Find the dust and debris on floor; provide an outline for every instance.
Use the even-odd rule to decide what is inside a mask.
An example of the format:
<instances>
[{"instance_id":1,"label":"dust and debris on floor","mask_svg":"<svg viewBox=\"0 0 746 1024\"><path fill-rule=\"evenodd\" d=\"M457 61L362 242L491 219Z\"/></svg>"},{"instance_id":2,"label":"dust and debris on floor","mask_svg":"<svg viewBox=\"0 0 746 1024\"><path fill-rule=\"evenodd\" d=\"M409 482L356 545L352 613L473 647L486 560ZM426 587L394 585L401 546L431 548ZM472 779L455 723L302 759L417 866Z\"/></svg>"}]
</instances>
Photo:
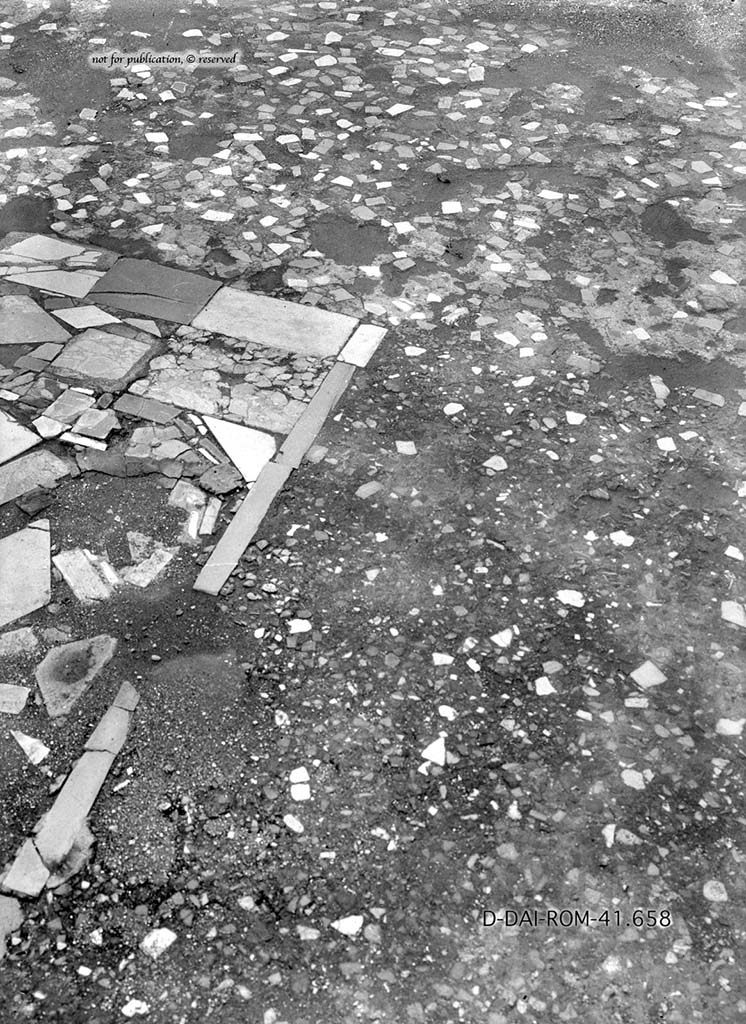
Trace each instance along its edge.
<instances>
[{"instance_id":1,"label":"dust and debris on floor","mask_svg":"<svg viewBox=\"0 0 746 1024\"><path fill-rule=\"evenodd\" d=\"M97 0L10 0L0 14L0 799L0 1019L260 1023L740 1022L746 1014L746 763L746 580L741 529L746 497L746 179L744 27L741 5L553 0L480 3L200 2L150 7Z\"/></svg>"}]
</instances>

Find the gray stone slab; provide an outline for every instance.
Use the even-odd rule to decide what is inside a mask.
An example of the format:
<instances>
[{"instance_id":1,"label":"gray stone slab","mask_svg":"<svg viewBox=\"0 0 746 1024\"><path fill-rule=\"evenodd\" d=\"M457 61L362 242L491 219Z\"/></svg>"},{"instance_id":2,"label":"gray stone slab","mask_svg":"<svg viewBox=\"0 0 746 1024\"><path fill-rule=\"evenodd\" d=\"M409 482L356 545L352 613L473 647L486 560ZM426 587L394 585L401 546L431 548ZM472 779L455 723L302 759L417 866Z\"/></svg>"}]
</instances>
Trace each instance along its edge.
<instances>
[{"instance_id":1,"label":"gray stone slab","mask_svg":"<svg viewBox=\"0 0 746 1024\"><path fill-rule=\"evenodd\" d=\"M87 555L84 549L74 548L59 552L52 560L56 569L61 573L65 581L76 597L82 604L92 604L98 601L106 600L112 595L114 587L113 581L106 579L97 566Z\"/></svg>"},{"instance_id":2,"label":"gray stone slab","mask_svg":"<svg viewBox=\"0 0 746 1024\"><path fill-rule=\"evenodd\" d=\"M291 473L292 467L271 462L265 466L195 581L193 588L216 596L235 568L244 552L254 536L269 508Z\"/></svg>"},{"instance_id":3,"label":"gray stone slab","mask_svg":"<svg viewBox=\"0 0 746 1024\"><path fill-rule=\"evenodd\" d=\"M39 642L32 627L26 626L0 635L0 657L9 657L34 653L38 648Z\"/></svg>"},{"instance_id":4,"label":"gray stone slab","mask_svg":"<svg viewBox=\"0 0 746 1024\"><path fill-rule=\"evenodd\" d=\"M52 269L27 268L22 271L7 274L5 280L51 293L57 295L63 295L76 298L81 298L87 295L100 276L99 272L87 270L76 270L72 271Z\"/></svg>"},{"instance_id":5,"label":"gray stone slab","mask_svg":"<svg viewBox=\"0 0 746 1024\"><path fill-rule=\"evenodd\" d=\"M63 884L84 867L90 857L95 839L86 823L83 823L75 836L72 846L65 859L64 863L54 870L47 881L46 889L54 889Z\"/></svg>"},{"instance_id":6,"label":"gray stone slab","mask_svg":"<svg viewBox=\"0 0 746 1024\"><path fill-rule=\"evenodd\" d=\"M19 850L2 884L5 889L24 896L33 897L38 896L45 886L50 874L34 844L33 840L27 839Z\"/></svg>"},{"instance_id":7,"label":"gray stone slab","mask_svg":"<svg viewBox=\"0 0 746 1024\"><path fill-rule=\"evenodd\" d=\"M20 928L23 922L23 915L19 901L12 897L0 896L0 959L2 959L6 952L6 941L9 936Z\"/></svg>"},{"instance_id":8,"label":"gray stone slab","mask_svg":"<svg viewBox=\"0 0 746 1024\"><path fill-rule=\"evenodd\" d=\"M223 287L191 323L196 328L263 345L316 357L336 356L358 323L355 318L322 310L312 306L295 303L229 287Z\"/></svg>"},{"instance_id":9,"label":"gray stone slab","mask_svg":"<svg viewBox=\"0 0 746 1024\"><path fill-rule=\"evenodd\" d=\"M6 295L0 297L0 345L16 345L41 344L47 342L62 342L70 339L70 333L40 307L29 295Z\"/></svg>"},{"instance_id":10,"label":"gray stone slab","mask_svg":"<svg viewBox=\"0 0 746 1024\"><path fill-rule=\"evenodd\" d=\"M354 365L337 362L332 368L300 418L283 443L277 457L277 462L297 468L314 441L329 414L347 387L354 373Z\"/></svg>"},{"instance_id":11,"label":"gray stone slab","mask_svg":"<svg viewBox=\"0 0 746 1024\"><path fill-rule=\"evenodd\" d=\"M220 282L201 275L164 267L152 261L127 258L120 258L117 262L92 289L90 295L102 304L140 314L183 324L189 324L220 286Z\"/></svg>"},{"instance_id":12,"label":"gray stone slab","mask_svg":"<svg viewBox=\"0 0 746 1024\"><path fill-rule=\"evenodd\" d=\"M44 410L44 416L68 427L72 425L81 414L94 405L95 397L72 389L67 389Z\"/></svg>"},{"instance_id":13,"label":"gray stone slab","mask_svg":"<svg viewBox=\"0 0 746 1024\"><path fill-rule=\"evenodd\" d=\"M81 256L85 251L84 246L78 243L62 240L55 237L38 234L34 234L5 248L0 252L1 256L10 255L48 262L60 262L67 259Z\"/></svg>"},{"instance_id":14,"label":"gray stone slab","mask_svg":"<svg viewBox=\"0 0 746 1024\"><path fill-rule=\"evenodd\" d=\"M30 452L5 465L0 476L0 505L12 500L37 487L54 488L60 480L71 473L70 463L43 449Z\"/></svg>"},{"instance_id":15,"label":"gray stone slab","mask_svg":"<svg viewBox=\"0 0 746 1024\"><path fill-rule=\"evenodd\" d=\"M115 402L113 407L116 411L126 415L143 419L160 424L166 424L178 416L180 412L179 408L156 400L127 393L123 395Z\"/></svg>"},{"instance_id":16,"label":"gray stone slab","mask_svg":"<svg viewBox=\"0 0 746 1024\"><path fill-rule=\"evenodd\" d=\"M25 707L30 692L29 688L13 684L4 683L0 683L0 713L16 715L20 713Z\"/></svg>"},{"instance_id":17,"label":"gray stone slab","mask_svg":"<svg viewBox=\"0 0 746 1024\"><path fill-rule=\"evenodd\" d=\"M386 328L370 324L363 324L358 327L355 332L340 353L339 358L346 362L359 367L365 367L377 349L387 332Z\"/></svg>"},{"instance_id":18,"label":"gray stone slab","mask_svg":"<svg viewBox=\"0 0 746 1024\"><path fill-rule=\"evenodd\" d=\"M71 340L49 366L58 375L96 384L108 390L116 387L138 375L158 348L157 341L149 343L90 328Z\"/></svg>"},{"instance_id":19,"label":"gray stone slab","mask_svg":"<svg viewBox=\"0 0 746 1024\"><path fill-rule=\"evenodd\" d=\"M111 431L119 428L119 421L114 411L110 409L102 409L92 408L83 413L74 425L75 432L90 437L103 440L107 438Z\"/></svg>"},{"instance_id":20,"label":"gray stone slab","mask_svg":"<svg viewBox=\"0 0 746 1024\"><path fill-rule=\"evenodd\" d=\"M0 464L8 461L40 443L41 439L37 434L25 427L4 411L0 409Z\"/></svg>"},{"instance_id":21,"label":"gray stone slab","mask_svg":"<svg viewBox=\"0 0 746 1024\"><path fill-rule=\"evenodd\" d=\"M63 864L75 844L76 838L91 809L115 758L114 754L103 751L86 751L76 763L50 810L38 825L34 841L40 857L48 869L52 870Z\"/></svg>"},{"instance_id":22,"label":"gray stone slab","mask_svg":"<svg viewBox=\"0 0 746 1024\"><path fill-rule=\"evenodd\" d=\"M120 751L126 739L131 717L130 713L126 710L114 705L108 709L85 744L85 750L104 751L115 754Z\"/></svg>"},{"instance_id":23,"label":"gray stone slab","mask_svg":"<svg viewBox=\"0 0 746 1024\"><path fill-rule=\"evenodd\" d=\"M50 526L48 520L38 520L30 526L0 540L0 628L46 605L51 600L50 563Z\"/></svg>"},{"instance_id":24,"label":"gray stone slab","mask_svg":"<svg viewBox=\"0 0 746 1024\"><path fill-rule=\"evenodd\" d=\"M114 655L117 645L116 638L103 634L91 638L62 645L51 649L36 670L35 675L50 717L57 717L68 713L90 684Z\"/></svg>"},{"instance_id":25,"label":"gray stone slab","mask_svg":"<svg viewBox=\"0 0 746 1024\"><path fill-rule=\"evenodd\" d=\"M135 710L139 702L140 698L139 694L131 683L125 681L121 686L114 699L113 706L118 707L131 712Z\"/></svg>"}]
</instances>

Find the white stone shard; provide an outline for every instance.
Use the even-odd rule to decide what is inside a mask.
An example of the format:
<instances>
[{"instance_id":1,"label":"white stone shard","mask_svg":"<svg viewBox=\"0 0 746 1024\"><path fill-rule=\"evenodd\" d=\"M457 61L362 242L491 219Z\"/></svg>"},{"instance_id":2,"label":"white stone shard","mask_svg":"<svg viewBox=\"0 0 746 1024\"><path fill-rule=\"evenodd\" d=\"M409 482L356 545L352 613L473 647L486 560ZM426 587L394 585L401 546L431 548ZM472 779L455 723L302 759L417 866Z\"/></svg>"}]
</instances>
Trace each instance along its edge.
<instances>
[{"instance_id":1,"label":"white stone shard","mask_svg":"<svg viewBox=\"0 0 746 1024\"><path fill-rule=\"evenodd\" d=\"M639 790L645 789L645 779L642 773L633 769L625 769L621 774L623 783L631 788Z\"/></svg>"},{"instance_id":2,"label":"white stone shard","mask_svg":"<svg viewBox=\"0 0 746 1024\"><path fill-rule=\"evenodd\" d=\"M723 271L715 271L709 276L715 283L727 285L737 285L738 282Z\"/></svg>"},{"instance_id":3,"label":"white stone shard","mask_svg":"<svg viewBox=\"0 0 746 1024\"><path fill-rule=\"evenodd\" d=\"M662 684L667 678L652 661L646 660L636 669L629 674L642 689Z\"/></svg>"},{"instance_id":4,"label":"white stone shard","mask_svg":"<svg viewBox=\"0 0 746 1024\"><path fill-rule=\"evenodd\" d=\"M562 589L557 592L557 598L564 604L579 608L585 606L585 599L581 592L573 589Z\"/></svg>"},{"instance_id":5,"label":"white stone shard","mask_svg":"<svg viewBox=\"0 0 746 1024\"><path fill-rule=\"evenodd\" d=\"M352 936L357 934L362 927L364 920L363 915L350 915L332 922L331 926L337 931L346 936Z\"/></svg>"},{"instance_id":6,"label":"white stone shard","mask_svg":"<svg viewBox=\"0 0 746 1024\"><path fill-rule=\"evenodd\" d=\"M177 936L174 932L164 927L151 930L143 939L140 944L140 948L146 955L155 960L163 954L176 940Z\"/></svg>"},{"instance_id":7,"label":"white stone shard","mask_svg":"<svg viewBox=\"0 0 746 1024\"><path fill-rule=\"evenodd\" d=\"M535 680L535 691L538 696L547 696L556 693L557 691L546 676L542 676Z\"/></svg>"},{"instance_id":8,"label":"white stone shard","mask_svg":"<svg viewBox=\"0 0 746 1024\"><path fill-rule=\"evenodd\" d=\"M421 756L427 761L442 767L446 762L446 757L445 734L441 734L438 738L431 743L421 752Z\"/></svg>"},{"instance_id":9,"label":"white stone shard","mask_svg":"<svg viewBox=\"0 0 746 1024\"><path fill-rule=\"evenodd\" d=\"M711 879L704 883L702 891L704 898L711 902L728 902L728 893L723 883L716 879Z\"/></svg>"},{"instance_id":10,"label":"white stone shard","mask_svg":"<svg viewBox=\"0 0 746 1024\"><path fill-rule=\"evenodd\" d=\"M509 627L498 632L490 637L491 641L501 648L506 648L510 646L513 641L514 637L513 629Z\"/></svg>"},{"instance_id":11,"label":"white stone shard","mask_svg":"<svg viewBox=\"0 0 746 1024\"><path fill-rule=\"evenodd\" d=\"M716 733L723 736L741 736L746 722L746 718L737 719L721 718L717 721L715 728Z\"/></svg>"},{"instance_id":12,"label":"white stone shard","mask_svg":"<svg viewBox=\"0 0 746 1024\"><path fill-rule=\"evenodd\" d=\"M728 601L721 601L721 616L723 620L729 622L742 628L746 629L746 611L741 603L729 599Z\"/></svg>"},{"instance_id":13,"label":"white stone shard","mask_svg":"<svg viewBox=\"0 0 746 1024\"><path fill-rule=\"evenodd\" d=\"M26 755L29 761L34 765L38 765L47 757L50 752L50 748L45 745L42 741L17 730L10 730L11 734Z\"/></svg>"}]
</instances>

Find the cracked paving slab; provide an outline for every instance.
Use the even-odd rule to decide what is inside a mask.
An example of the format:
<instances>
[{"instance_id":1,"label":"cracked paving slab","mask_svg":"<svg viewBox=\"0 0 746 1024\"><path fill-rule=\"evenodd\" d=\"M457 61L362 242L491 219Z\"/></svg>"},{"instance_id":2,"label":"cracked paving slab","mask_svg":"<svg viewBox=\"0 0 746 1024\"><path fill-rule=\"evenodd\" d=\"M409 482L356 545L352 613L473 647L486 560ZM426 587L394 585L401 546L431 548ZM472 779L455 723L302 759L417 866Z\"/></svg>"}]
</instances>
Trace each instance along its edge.
<instances>
[{"instance_id":1,"label":"cracked paving slab","mask_svg":"<svg viewBox=\"0 0 746 1024\"><path fill-rule=\"evenodd\" d=\"M91 289L91 296L104 305L183 324L189 324L220 287L220 283L202 275L172 269L151 261L122 257Z\"/></svg>"}]
</instances>

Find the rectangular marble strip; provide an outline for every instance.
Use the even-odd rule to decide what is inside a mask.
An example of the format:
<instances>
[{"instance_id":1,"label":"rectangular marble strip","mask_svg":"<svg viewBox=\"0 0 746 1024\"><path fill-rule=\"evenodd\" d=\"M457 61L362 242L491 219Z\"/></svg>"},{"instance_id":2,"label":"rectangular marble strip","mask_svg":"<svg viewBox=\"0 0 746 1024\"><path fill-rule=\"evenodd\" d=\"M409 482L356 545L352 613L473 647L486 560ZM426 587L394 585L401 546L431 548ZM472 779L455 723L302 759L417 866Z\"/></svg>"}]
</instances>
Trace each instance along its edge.
<instances>
[{"instance_id":1,"label":"rectangular marble strip","mask_svg":"<svg viewBox=\"0 0 746 1024\"><path fill-rule=\"evenodd\" d=\"M213 595L217 595L236 567L241 557L253 538L270 506L292 472L292 466L270 462L264 467L195 581L193 589Z\"/></svg>"},{"instance_id":2,"label":"rectangular marble strip","mask_svg":"<svg viewBox=\"0 0 746 1024\"><path fill-rule=\"evenodd\" d=\"M296 468L301 464L303 458L311 446L328 416L346 389L354 373L355 366L342 362L336 362L327 375L305 410L283 443L276 458L278 463Z\"/></svg>"}]
</instances>

